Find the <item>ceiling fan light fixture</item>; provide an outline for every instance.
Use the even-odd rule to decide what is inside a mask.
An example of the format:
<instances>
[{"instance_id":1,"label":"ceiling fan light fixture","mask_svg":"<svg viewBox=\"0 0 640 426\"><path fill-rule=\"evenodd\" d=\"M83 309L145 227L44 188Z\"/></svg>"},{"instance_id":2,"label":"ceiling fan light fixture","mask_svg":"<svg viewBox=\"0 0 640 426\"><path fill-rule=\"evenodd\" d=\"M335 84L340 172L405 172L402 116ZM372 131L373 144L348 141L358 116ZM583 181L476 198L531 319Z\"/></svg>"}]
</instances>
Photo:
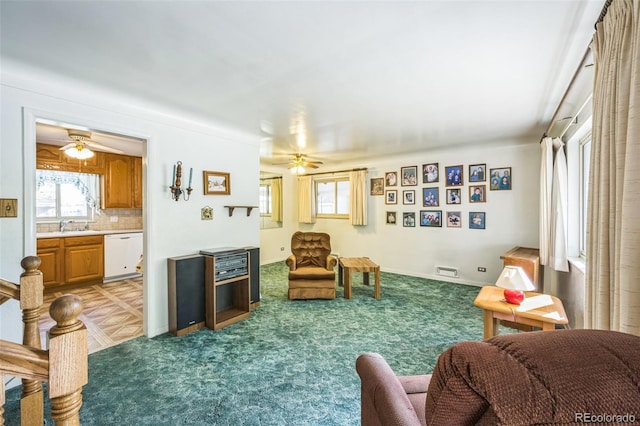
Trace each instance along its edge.
<instances>
[{"instance_id":1,"label":"ceiling fan light fixture","mask_svg":"<svg viewBox=\"0 0 640 426\"><path fill-rule=\"evenodd\" d=\"M290 169L292 174L297 174L295 175L303 174L305 171L304 167L300 165L296 165L298 166L295 166Z\"/></svg>"},{"instance_id":2,"label":"ceiling fan light fixture","mask_svg":"<svg viewBox=\"0 0 640 426\"><path fill-rule=\"evenodd\" d=\"M94 152L84 146L80 144L65 150L65 154L73 158L79 159L81 160L90 158L94 156Z\"/></svg>"}]
</instances>

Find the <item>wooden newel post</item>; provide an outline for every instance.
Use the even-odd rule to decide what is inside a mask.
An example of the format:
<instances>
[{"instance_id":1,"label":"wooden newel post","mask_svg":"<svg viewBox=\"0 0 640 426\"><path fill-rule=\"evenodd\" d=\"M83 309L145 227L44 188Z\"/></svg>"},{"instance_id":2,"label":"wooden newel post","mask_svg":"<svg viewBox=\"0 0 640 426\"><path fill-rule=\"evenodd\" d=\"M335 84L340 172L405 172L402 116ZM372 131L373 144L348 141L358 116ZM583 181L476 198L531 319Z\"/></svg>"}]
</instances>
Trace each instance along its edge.
<instances>
[{"instance_id":1,"label":"wooden newel post","mask_svg":"<svg viewBox=\"0 0 640 426\"><path fill-rule=\"evenodd\" d=\"M49 396L51 400L52 417L56 425L80 425L79 411L82 405L82 387L88 383L88 356L87 333L86 326L77 318L82 310L82 303L79 297L68 293L56 299L50 306L50 315L57 323L49 332Z\"/></svg>"},{"instance_id":2,"label":"wooden newel post","mask_svg":"<svg viewBox=\"0 0 640 426\"><path fill-rule=\"evenodd\" d=\"M43 279L42 272L38 270L41 263L40 257L35 256L28 256L21 260L21 265L25 272L20 275L20 307L22 311L24 327L23 336L23 344L36 348L41 350L41 342L38 323L40 314L40 308L43 303ZM29 424L43 424L44 420L43 407L43 395L41 383L36 380L22 379L22 390L20 407L22 419L28 419Z\"/></svg>"}]
</instances>

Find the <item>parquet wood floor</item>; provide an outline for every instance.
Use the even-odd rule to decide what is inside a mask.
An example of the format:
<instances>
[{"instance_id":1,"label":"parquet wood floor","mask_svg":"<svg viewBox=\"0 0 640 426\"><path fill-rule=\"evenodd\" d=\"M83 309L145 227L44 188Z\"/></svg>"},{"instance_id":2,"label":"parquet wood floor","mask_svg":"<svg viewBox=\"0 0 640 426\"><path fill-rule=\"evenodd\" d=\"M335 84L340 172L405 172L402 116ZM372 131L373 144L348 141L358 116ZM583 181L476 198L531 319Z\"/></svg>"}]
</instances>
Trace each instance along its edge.
<instances>
[{"instance_id":1,"label":"parquet wood floor","mask_svg":"<svg viewBox=\"0 0 640 426\"><path fill-rule=\"evenodd\" d=\"M49 315L49 305L58 297L66 293L72 293L81 297L84 307L80 317L88 331L88 342L89 354L134 338L143 335L142 305L143 301L143 290L142 277L73 289L63 292L56 292L45 295L39 325L43 347L46 347L46 333L55 323Z\"/></svg>"}]
</instances>

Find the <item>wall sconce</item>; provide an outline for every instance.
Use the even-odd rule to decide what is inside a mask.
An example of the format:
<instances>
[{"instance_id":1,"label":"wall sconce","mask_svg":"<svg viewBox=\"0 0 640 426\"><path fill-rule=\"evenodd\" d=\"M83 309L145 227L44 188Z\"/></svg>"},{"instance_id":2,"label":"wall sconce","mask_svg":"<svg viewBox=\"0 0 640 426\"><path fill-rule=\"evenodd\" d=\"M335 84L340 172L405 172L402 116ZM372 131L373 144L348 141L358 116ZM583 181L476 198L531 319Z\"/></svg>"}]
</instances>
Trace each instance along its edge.
<instances>
[{"instance_id":1,"label":"wall sconce","mask_svg":"<svg viewBox=\"0 0 640 426\"><path fill-rule=\"evenodd\" d=\"M181 194L186 202L189 200L192 189L191 185L192 181L192 173L194 169L190 168L189 179L189 183L186 189L181 189L182 166L182 162L178 161L176 165L173 166L172 183L170 187L172 195L172 197L175 201L179 201Z\"/></svg>"}]
</instances>

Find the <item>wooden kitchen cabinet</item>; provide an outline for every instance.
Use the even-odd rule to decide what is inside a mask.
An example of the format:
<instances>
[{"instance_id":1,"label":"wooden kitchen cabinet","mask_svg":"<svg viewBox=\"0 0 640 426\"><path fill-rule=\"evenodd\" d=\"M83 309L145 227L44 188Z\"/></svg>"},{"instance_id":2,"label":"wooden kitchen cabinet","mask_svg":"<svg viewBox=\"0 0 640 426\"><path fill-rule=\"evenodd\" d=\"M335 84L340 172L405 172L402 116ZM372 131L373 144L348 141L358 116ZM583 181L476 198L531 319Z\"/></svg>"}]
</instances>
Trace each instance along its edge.
<instances>
[{"instance_id":1,"label":"wooden kitchen cabinet","mask_svg":"<svg viewBox=\"0 0 640 426\"><path fill-rule=\"evenodd\" d=\"M41 260L40 270L43 274L43 282L45 287L51 287L63 284L63 238L48 238L46 239L37 239L37 255Z\"/></svg>"},{"instance_id":2,"label":"wooden kitchen cabinet","mask_svg":"<svg viewBox=\"0 0 640 426\"><path fill-rule=\"evenodd\" d=\"M103 208L133 208L133 194L132 187L133 179L132 175L133 171L132 157L128 156L113 154L105 154L106 163L104 179L102 180L103 188Z\"/></svg>"},{"instance_id":3,"label":"wooden kitchen cabinet","mask_svg":"<svg viewBox=\"0 0 640 426\"><path fill-rule=\"evenodd\" d=\"M143 208L143 203L142 172L142 157L132 157L132 175L133 183L132 187L133 193L132 195L133 199L133 208Z\"/></svg>"},{"instance_id":4,"label":"wooden kitchen cabinet","mask_svg":"<svg viewBox=\"0 0 640 426\"><path fill-rule=\"evenodd\" d=\"M45 289L65 284L91 282L102 282L104 275L104 248L102 235L37 239L37 254L41 261L40 269L43 274L43 278Z\"/></svg>"},{"instance_id":5,"label":"wooden kitchen cabinet","mask_svg":"<svg viewBox=\"0 0 640 426\"><path fill-rule=\"evenodd\" d=\"M60 150L60 146L36 143L36 168L41 169L59 171L64 171L84 173L101 174L105 174L105 160L103 152L94 151L94 156L88 159L80 160L69 157Z\"/></svg>"},{"instance_id":6,"label":"wooden kitchen cabinet","mask_svg":"<svg viewBox=\"0 0 640 426\"><path fill-rule=\"evenodd\" d=\"M97 236L90 236L70 237L64 238L64 279L65 283L75 283L89 281L98 281L102 282L104 275L104 254L103 235Z\"/></svg>"}]
</instances>

